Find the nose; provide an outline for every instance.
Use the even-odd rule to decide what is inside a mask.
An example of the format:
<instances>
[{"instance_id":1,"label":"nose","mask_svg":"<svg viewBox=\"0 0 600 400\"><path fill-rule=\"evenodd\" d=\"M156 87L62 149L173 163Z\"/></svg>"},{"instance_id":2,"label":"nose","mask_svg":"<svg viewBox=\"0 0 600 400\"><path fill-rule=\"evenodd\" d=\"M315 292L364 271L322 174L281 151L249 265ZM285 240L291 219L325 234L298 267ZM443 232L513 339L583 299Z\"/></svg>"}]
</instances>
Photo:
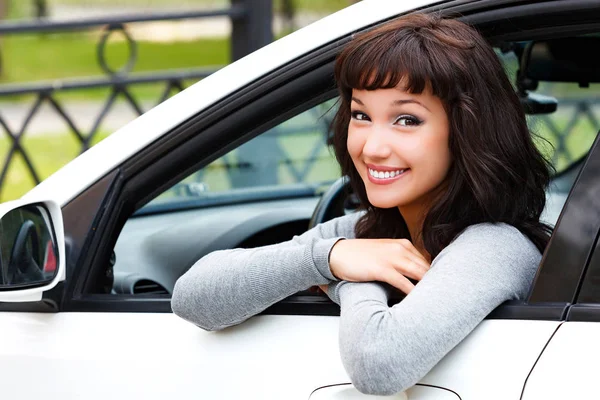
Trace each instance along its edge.
<instances>
[{"instance_id":1,"label":"nose","mask_svg":"<svg viewBox=\"0 0 600 400\"><path fill-rule=\"evenodd\" d=\"M388 138L387 133L384 129L380 127L374 126L369 133L366 138L363 149L363 153L366 157L376 159L381 159L388 158L391 154L391 150Z\"/></svg>"}]
</instances>

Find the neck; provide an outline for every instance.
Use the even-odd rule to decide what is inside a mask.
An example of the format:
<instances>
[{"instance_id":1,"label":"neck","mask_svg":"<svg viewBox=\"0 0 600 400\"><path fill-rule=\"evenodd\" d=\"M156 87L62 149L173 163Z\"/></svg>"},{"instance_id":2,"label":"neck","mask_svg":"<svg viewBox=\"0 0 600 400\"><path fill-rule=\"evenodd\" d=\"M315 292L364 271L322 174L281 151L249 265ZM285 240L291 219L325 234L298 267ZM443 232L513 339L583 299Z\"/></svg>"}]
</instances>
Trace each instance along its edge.
<instances>
[{"instance_id":1,"label":"neck","mask_svg":"<svg viewBox=\"0 0 600 400\"><path fill-rule=\"evenodd\" d=\"M423 240L422 229L424 220L426 215L426 211L423 207L416 205L406 205L404 206L398 206L399 210L408 228L413 246L424 255L427 260L431 261L429 253L426 251Z\"/></svg>"},{"instance_id":2,"label":"neck","mask_svg":"<svg viewBox=\"0 0 600 400\"><path fill-rule=\"evenodd\" d=\"M424 244L422 231L425 218L429 210L433 204L440 200L443 191L447 190L448 182L444 181L428 194L409 204L398 206L398 208L408 228L413 246L431 263L431 256L426 250Z\"/></svg>"}]
</instances>

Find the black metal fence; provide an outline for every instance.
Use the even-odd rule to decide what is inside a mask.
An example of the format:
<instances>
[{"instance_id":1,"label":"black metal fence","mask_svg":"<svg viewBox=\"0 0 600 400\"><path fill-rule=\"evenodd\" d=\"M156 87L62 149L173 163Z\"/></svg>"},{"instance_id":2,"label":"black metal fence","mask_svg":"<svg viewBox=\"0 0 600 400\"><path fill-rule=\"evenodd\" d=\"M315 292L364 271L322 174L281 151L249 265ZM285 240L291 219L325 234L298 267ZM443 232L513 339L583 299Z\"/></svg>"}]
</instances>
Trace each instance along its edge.
<instances>
[{"instance_id":1,"label":"black metal fence","mask_svg":"<svg viewBox=\"0 0 600 400\"><path fill-rule=\"evenodd\" d=\"M551 114L536 116L537 122L534 126L535 131L547 138L552 144L554 148L551 152L550 157L558 172L587 153L600 129L600 120L598 114L600 106L600 100L594 95L597 93L590 93L589 97L579 98L558 99L560 114Z\"/></svg>"},{"instance_id":2,"label":"black metal fence","mask_svg":"<svg viewBox=\"0 0 600 400\"><path fill-rule=\"evenodd\" d=\"M0 174L0 192L4 186L9 168L17 153L21 156L31 177L36 184L40 182L40 175L31 160L31 156L22 145L32 119L38 114L42 105L48 104L65 123L81 145L81 153L89 148L101 125L119 97L125 100L136 114L140 115L145 111L130 90L131 85L150 84L164 84L164 89L155 104L160 103L170 96L173 91L180 91L184 89L186 82L200 80L213 72L221 66L138 74L131 73L137 58L137 42L129 33L128 27L133 24L156 21L176 21L202 19L218 17L228 17L231 22L231 61L235 60L273 41L272 24L272 0L230 0L230 6L225 9L129 15L114 17L90 18L83 20L55 21L41 20L6 22L0 24L0 36L33 33L84 32L102 29L102 34L97 44L97 60L105 76L80 79L68 79L60 81L27 83L23 84L0 85L0 98L17 95L34 95L35 99L21 125L15 128L10 127L0 107L0 124L10 140L10 146L4 160ZM92 88L109 88L110 92L89 131L85 131L78 125L76 116L69 114L57 96L60 92L86 90ZM128 45L128 60L121 69L113 69L108 65L106 53L106 45L110 37L117 34L123 35Z\"/></svg>"}]
</instances>

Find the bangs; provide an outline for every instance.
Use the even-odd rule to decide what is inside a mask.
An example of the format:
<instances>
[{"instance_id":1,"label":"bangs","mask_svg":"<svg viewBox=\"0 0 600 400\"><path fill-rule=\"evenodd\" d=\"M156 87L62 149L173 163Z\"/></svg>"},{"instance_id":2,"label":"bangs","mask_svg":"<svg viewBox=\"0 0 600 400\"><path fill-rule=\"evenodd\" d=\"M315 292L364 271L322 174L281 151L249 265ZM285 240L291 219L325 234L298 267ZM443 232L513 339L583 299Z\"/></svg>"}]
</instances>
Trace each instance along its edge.
<instances>
[{"instance_id":1,"label":"bangs","mask_svg":"<svg viewBox=\"0 0 600 400\"><path fill-rule=\"evenodd\" d=\"M451 59L456 58L449 52L459 50L453 46L446 47L427 39L418 29L401 29L367 32L358 36L348 44L338 57L335 68L335 75L338 86L345 98L349 99L352 89L361 90L370 90L394 88L400 85L408 92L418 94L429 88L433 94L443 99L449 99L452 82L456 80L456 68L452 66Z\"/></svg>"}]
</instances>

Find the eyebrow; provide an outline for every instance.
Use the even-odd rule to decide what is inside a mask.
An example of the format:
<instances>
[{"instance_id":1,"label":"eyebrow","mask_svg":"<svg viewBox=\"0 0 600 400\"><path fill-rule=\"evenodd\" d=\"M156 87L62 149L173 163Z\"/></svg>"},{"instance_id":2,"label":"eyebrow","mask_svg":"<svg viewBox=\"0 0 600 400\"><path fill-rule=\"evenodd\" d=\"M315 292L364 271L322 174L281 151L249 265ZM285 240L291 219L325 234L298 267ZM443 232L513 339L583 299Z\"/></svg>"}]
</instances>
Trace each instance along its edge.
<instances>
[{"instance_id":1,"label":"eyebrow","mask_svg":"<svg viewBox=\"0 0 600 400\"><path fill-rule=\"evenodd\" d=\"M428 107L427 107L422 103L414 99L404 99L400 100L393 100L392 105L414 104L420 105L422 107L429 111L430 111ZM364 106L364 103L356 97L352 97L351 100L356 102L357 103L362 106Z\"/></svg>"}]
</instances>

